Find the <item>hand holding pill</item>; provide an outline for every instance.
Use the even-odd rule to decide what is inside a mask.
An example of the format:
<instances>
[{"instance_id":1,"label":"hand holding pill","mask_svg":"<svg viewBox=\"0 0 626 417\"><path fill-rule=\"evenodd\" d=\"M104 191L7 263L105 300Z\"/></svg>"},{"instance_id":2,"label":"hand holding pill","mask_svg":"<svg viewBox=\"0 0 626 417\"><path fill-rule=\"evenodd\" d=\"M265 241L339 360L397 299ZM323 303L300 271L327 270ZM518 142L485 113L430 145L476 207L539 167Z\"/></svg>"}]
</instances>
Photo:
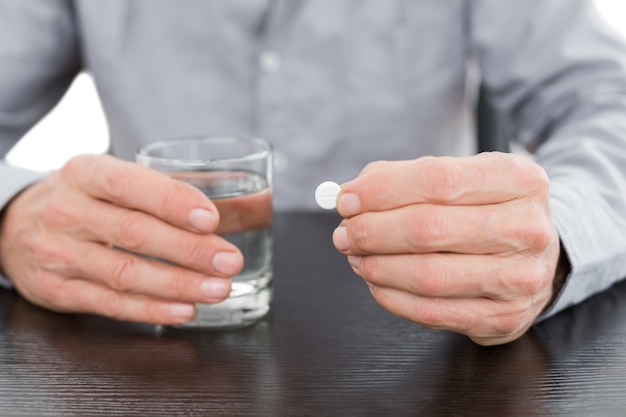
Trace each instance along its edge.
<instances>
[{"instance_id":1,"label":"hand holding pill","mask_svg":"<svg viewBox=\"0 0 626 417\"><path fill-rule=\"evenodd\" d=\"M370 164L353 180L342 185L339 197L331 198L337 187L321 184L320 201L327 207L335 207L344 219L333 233L334 246L346 256L353 270L365 280L377 302L391 312L425 326L465 334L479 344L487 345L510 342L523 335L554 297L554 284L560 254L559 237L551 217L548 179L544 170L532 161L519 155L498 153L485 153L466 158L426 157L408 161L381 161Z\"/></svg>"}]
</instances>

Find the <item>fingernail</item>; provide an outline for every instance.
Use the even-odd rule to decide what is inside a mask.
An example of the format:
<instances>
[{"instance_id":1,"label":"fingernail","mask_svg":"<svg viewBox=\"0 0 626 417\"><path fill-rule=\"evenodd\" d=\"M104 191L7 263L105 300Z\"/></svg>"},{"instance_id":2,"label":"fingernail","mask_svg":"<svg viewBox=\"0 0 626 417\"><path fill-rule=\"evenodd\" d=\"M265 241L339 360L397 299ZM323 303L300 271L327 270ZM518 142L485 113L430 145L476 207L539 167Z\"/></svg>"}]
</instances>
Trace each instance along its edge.
<instances>
[{"instance_id":1,"label":"fingernail","mask_svg":"<svg viewBox=\"0 0 626 417\"><path fill-rule=\"evenodd\" d=\"M209 278L204 281L201 286L201 289L203 297L208 300L222 300L226 298L229 294L231 290L231 284L230 280L222 278Z\"/></svg>"},{"instance_id":2,"label":"fingernail","mask_svg":"<svg viewBox=\"0 0 626 417\"><path fill-rule=\"evenodd\" d=\"M361 209L361 204L360 199L358 195L353 193L347 193L340 196L337 205L337 209L340 214L345 217L349 217L360 213Z\"/></svg>"},{"instance_id":3,"label":"fingernail","mask_svg":"<svg viewBox=\"0 0 626 417\"><path fill-rule=\"evenodd\" d=\"M232 276L237 274L241 271L242 263L241 255L237 253L227 252L219 252L214 256L213 261L213 266L217 272L219 272L227 276Z\"/></svg>"},{"instance_id":4,"label":"fingernail","mask_svg":"<svg viewBox=\"0 0 626 417\"><path fill-rule=\"evenodd\" d=\"M189 222L191 226L201 231L208 232L212 231L214 227L215 219L215 215L211 212L205 209L198 208L191 211L189 215Z\"/></svg>"},{"instance_id":5,"label":"fingernail","mask_svg":"<svg viewBox=\"0 0 626 417\"><path fill-rule=\"evenodd\" d=\"M334 230L332 238L335 247L340 251L345 251L350 248L347 233L347 229L343 226L339 226Z\"/></svg>"},{"instance_id":6,"label":"fingernail","mask_svg":"<svg viewBox=\"0 0 626 417\"><path fill-rule=\"evenodd\" d=\"M174 317L180 319L191 319L194 314L194 306L187 304L172 304L170 307L170 314Z\"/></svg>"},{"instance_id":7,"label":"fingernail","mask_svg":"<svg viewBox=\"0 0 626 417\"><path fill-rule=\"evenodd\" d=\"M352 255L347 257L348 261L351 266L355 268L359 268L362 258L361 256L354 256Z\"/></svg>"}]
</instances>

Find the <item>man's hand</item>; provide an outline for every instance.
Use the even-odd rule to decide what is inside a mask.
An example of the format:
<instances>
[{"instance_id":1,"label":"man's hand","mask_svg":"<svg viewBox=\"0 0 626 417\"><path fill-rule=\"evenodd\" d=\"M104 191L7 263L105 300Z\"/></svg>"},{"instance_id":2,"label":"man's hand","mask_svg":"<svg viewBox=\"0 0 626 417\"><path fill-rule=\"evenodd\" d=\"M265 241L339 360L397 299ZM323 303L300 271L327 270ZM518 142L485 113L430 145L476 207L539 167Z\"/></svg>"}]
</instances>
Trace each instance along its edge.
<instances>
[{"instance_id":1,"label":"man's hand","mask_svg":"<svg viewBox=\"0 0 626 417\"><path fill-rule=\"evenodd\" d=\"M481 345L506 343L519 337L530 327L552 298L554 276L560 249L558 234L552 221L549 200L547 175L537 164L521 156L498 153L484 153L469 158L426 157L411 161L371 163L356 179L343 185L338 201L338 211L345 219L332 236L337 249L346 255L354 271L365 279L378 303L391 312L427 327L463 333Z\"/></svg>"},{"instance_id":2,"label":"man's hand","mask_svg":"<svg viewBox=\"0 0 626 417\"><path fill-rule=\"evenodd\" d=\"M196 302L213 303L221 301L229 295L231 285L230 278L238 273L243 265L242 255L235 246L213 233L218 228L219 214L213 203L197 189L190 185L132 163L121 161L109 156L81 156L70 161L60 170L41 182L29 187L14 199L6 209L0 225L0 266L22 295L36 304L55 311L92 313L123 320L162 324L179 324L194 318ZM128 252L139 253L147 257L136 256Z\"/></svg>"}]
</instances>

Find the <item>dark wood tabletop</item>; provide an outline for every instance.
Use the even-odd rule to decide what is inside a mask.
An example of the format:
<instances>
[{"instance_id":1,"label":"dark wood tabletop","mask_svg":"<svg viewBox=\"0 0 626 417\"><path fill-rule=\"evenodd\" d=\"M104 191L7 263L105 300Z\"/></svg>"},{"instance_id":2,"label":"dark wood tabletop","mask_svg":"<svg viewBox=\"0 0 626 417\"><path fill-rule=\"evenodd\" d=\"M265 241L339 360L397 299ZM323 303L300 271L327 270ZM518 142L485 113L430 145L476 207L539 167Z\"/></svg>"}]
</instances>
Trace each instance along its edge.
<instances>
[{"instance_id":1,"label":"dark wood tabletop","mask_svg":"<svg viewBox=\"0 0 626 417\"><path fill-rule=\"evenodd\" d=\"M461 335L425 329L388 313L374 302L362 280L354 274L343 257L332 246L331 233L340 220L336 214L289 213L275 216L275 299L272 313L251 328L218 332L160 329L150 326L118 322L92 316L55 314L35 307L10 291L0 291L0 416L38 416L107 415L322 416L626 416L626 284L622 284L540 324L513 344L482 348Z\"/></svg>"}]
</instances>

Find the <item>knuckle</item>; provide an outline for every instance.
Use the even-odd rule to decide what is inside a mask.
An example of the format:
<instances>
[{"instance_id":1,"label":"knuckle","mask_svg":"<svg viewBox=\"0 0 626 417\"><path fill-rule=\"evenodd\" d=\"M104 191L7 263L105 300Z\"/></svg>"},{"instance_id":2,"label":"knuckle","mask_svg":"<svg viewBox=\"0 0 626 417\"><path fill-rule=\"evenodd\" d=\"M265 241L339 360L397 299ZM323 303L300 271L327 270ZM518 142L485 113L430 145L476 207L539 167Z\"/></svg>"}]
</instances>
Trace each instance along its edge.
<instances>
[{"instance_id":1,"label":"knuckle","mask_svg":"<svg viewBox=\"0 0 626 417\"><path fill-rule=\"evenodd\" d=\"M392 312L394 304L391 296L389 292L385 288L374 285L370 285L369 289L372 295L378 304L382 307Z\"/></svg>"},{"instance_id":2,"label":"knuckle","mask_svg":"<svg viewBox=\"0 0 626 417\"><path fill-rule=\"evenodd\" d=\"M530 248L539 251L545 250L553 241L553 236L552 227L548 219L541 213L530 214L532 220L525 223L523 228L519 232L523 243Z\"/></svg>"},{"instance_id":3,"label":"knuckle","mask_svg":"<svg viewBox=\"0 0 626 417\"><path fill-rule=\"evenodd\" d=\"M202 262L202 260L206 258L207 247L209 247L205 240L202 236L188 235L188 237L185 241L184 245L180 245L184 247L184 259L191 261L193 263Z\"/></svg>"},{"instance_id":4,"label":"knuckle","mask_svg":"<svg viewBox=\"0 0 626 417\"><path fill-rule=\"evenodd\" d=\"M178 219L183 213L186 217L189 207L201 207L207 204L208 197L196 186L181 180L164 176L166 186L163 190L158 204L155 209L157 210L156 215L161 218L168 219Z\"/></svg>"},{"instance_id":5,"label":"knuckle","mask_svg":"<svg viewBox=\"0 0 626 417\"><path fill-rule=\"evenodd\" d=\"M95 175L102 179L102 191L106 200L114 202L120 202L127 201L132 197L128 194L134 191L131 186L133 177L123 165L119 164L108 164L105 172L100 172L105 170L99 165L95 166Z\"/></svg>"},{"instance_id":6,"label":"knuckle","mask_svg":"<svg viewBox=\"0 0 626 417\"><path fill-rule=\"evenodd\" d=\"M386 207L390 207L389 202L393 201L396 199L395 195L396 191L394 187L390 186L388 181L376 181L369 187L370 193L368 194L370 199L370 203L376 207L382 208Z\"/></svg>"},{"instance_id":7,"label":"knuckle","mask_svg":"<svg viewBox=\"0 0 626 417\"><path fill-rule=\"evenodd\" d=\"M139 320L145 323L160 324L164 324L168 323L171 319L168 315L164 314L162 306L159 302L147 302L141 310L141 316Z\"/></svg>"},{"instance_id":8,"label":"knuckle","mask_svg":"<svg viewBox=\"0 0 626 417\"><path fill-rule=\"evenodd\" d=\"M172 274L168 282L167 295L167 299L179 300L183 300L188 298L188 294L189 282L187 275L182 271L177 271Z\"/></svg>"},{"instance_id":9,"label":"knuckle","mask_svg":"<svg viewBox=\"0 0 626 417\"><path fill-rule=\"evenodd\" d=\"M373 237L370 229L367 222L359 218L354 220L355 221L350 222L349 227L348 235L350 242L350 247L354 249L358 249L366 251L372 246Z\"/></svg>"},{"instance_id":10,"label":"knuckle","mask_svg":"<svg viewBox=\"0 0 626 417\"><path fill-rule=\"evenodd\" d=\"M49 272L44 270L37 270L34 275L36 290L39 296L42 300L46 300L46 303L55 307L60 307L63 303L63 297L65 293L62 289L59 280L51 279Z\"/></svg>"},{"instance_id":11,"label":"knuckle","mask_svg":"<svg viewBox=\"0 0 626 417\"><path fill-rule=\"evenodd\" d=\"M536 163L521 155L507 154L509 163L506 167L507 172L509 172L512 178L518 178L524 182L524 189L533 190L535 194L548 195L550 185L549 178L543 167Z\"/></svg>"},{"instance_id":12,"label":"knuckle","mask_svg":"<svg viewBox=\"0 0 626 417\"><path fill-rule=\"evenodd\" d=\"M532 182L533 186L532 188L538 193L547 195L549 191L549 178L546 172L543 167L538 164L532 162L528 162L525 158L520 156L519 159L524 162L518 162L521 166L520 171L521 178L528 178Z\"/></svg>"},{"instance_id":13,"label":"knuckle","mask_svg":"<svg viewBox=\"0 0 626 417\"><path fill-rule=\"evenodd\" d=\"M414 320L418 323L427 327L432 328L442 328L444 325L444 315L442 314L442 310L434 300L430 302L415 307L414 312Z\"/></svg>"},{"instance_id":14,"label":"knuckle","mask_svg":"<svg viewBox=\"0 0 626 417\"><path fill-rule=\"evenodd\" d=\"M162 218L172 211L172 207L176 207L179 203L185 196L189 195L188 184L178 180L171 179L168 183L169 185L166 189L160 201L159 214Z\"/></svg>"},{"instance_id":15,"label":"knuckle","mask_svg":"<svg viewBox=\"0 0 626 417\"><path fill-rule=\"evenodd\" d=\"M118 293L114 291L103 291L97 299L97 304L96 308L101 314L107 317L115 319L121 319L125 318L125 305L123 297Z\"/></svg>"},{"instance_id":16,"label":"knuckle","mask_svg":"<svg viewBox=\"0 0 626 417\"><path fill-rule=\"evenodd\" d=\"M40 267L51 270L71 272L79 270L79 258L77 254L48 233L40 233L32 238L31 245L32 254L37 265Z\"/></svg>"},{"instance_id":17,"label":"knuckle","mask_svg":"<svg viewBox=\"0 0 626 417\"><path fill-rule=\"evenodd\" d=\"M74 225L80 222L79 216L80 211L76 210L75 206L71 204L65 199L61 198L61 196L55 194L46 200L43 205L40 214L41 221L44 225L51 226L61 226Z\"/></svg>"},{"instance_id":18,"label":"knuckle","mask_svg":"<svg viewBox=\"0 0 626 417\"><path fill-rule=\"evenodd\" d=\"M118 224L117 237L120 246L131 251L138 251L145 247L146 243L149 238L147 231L143 226L143 214L137 211L129 210L123 215Z\"/></svg>"},{"instance_id":19,"label":"knuckle","mask_svg":"<svg viewBox=\"0 0 626 417\"><path fill-rule=\"evenodd\" d=\"M535 182L535 188L540 195L545 196L549 196L550 185L550 181L548 176L545 170L540 166L536 164L532 164L535 168L535 176L534 174Z\"/></svg>"},{"instance_id":20,"label":"knuckle","mask_svg":"<svg viewBox=\"0 0 626 417\"><path fill-rule=\"evenodd\" d=\"M378 262L377 257L373 256L366 256L361 258L361 262L359 266L359 272L362 277L375 284L379 281L378 266Z\"/></svg>"},{"instance_id":21,"label":"knuckle","mask_svg":"<svg viewBox=\"0 0 626 417\"><path fill-rule=\"evenodd\" d=\"M459 192L462 188L462 172L453 164L446 163L434 165L424 171L425 189L427 194L436 202L454 202L459 196ZM448 159L442 157L440 161L445 161Z\"/></svg>"},{"instance_id":22,"label":"knuckle","mask_svg":"<svg viewBox=\"0 0 626 417\"><path fill-rule=\"evenodd\" d=\"M523 297L504 302L499 306L498 311L495 311L488 322L489 326L485 328L490 330L489 335L493 337L512 339L514 336L522 334L532 323L530 312L532 308L530 299Z\"/></svg>"},{"instance_id":23,"label":"knuckle","mask_svg":"<svg viewBox=\"0 0 626 417\"><path fill-rule=\"evenodd\" d=\"M386 168L389 164L389 162L387 161L377 160L379 161L374 161L367 163L363 169L361 170L361 174L365 174L378 171Z\"/></svg>"},{"instance_id":24,"label":"knuckle","mask_svg":"<svg viewBox=\"0 0 626 417\"><path fill-rule=\"evenodd\" d=\"M423 247L424 243L434 242L438 241L447 235L449 228L448 219L436 210L430 210L426 215L420 216L414 216L410 219L408 227L410 235L413 240L413 245L417 248Z\"/></svg>"},{"instance_id":25,"label":"knuckle","mask_svg":"<svg viewBox=\"0 0 626 417\"><path fill-rule=\"evenodd\" d=\"M516 285L520 295L528 297L531 297L539 293L547 284L545 268L538 266L525 268L524 274L518 278Z\"/></svg>"},{"instance_id":26,"label":"knuckle","mask_svg":"<svg viewBox=\"0 0 626 417\"><path fill-rule=\"evenodd\" d=\"M115 291L127 291L133 289L138 267L138 259L133 256L126 256L113 264L109 284Z\"/></svg>"},{"instance_id":27,"label":"knuckle","mask_svg":"<svg viewBox=\"0 0 626 417\"><path fill-rule=\"evenodd\" d=\"M446 285L448 278L448 270L443 263L434 258L433 258L426 261L419 272L419 275L416 275L413 280L416 292L427 295L434 296L445 296L442 292Z\"/></svg>"},{"instance_id":28,"label":"knuckle","mask_svg":"<svg viewBox=\"0 0 626 417\"><path fill-rule=\"evenodd\" d=\"M82 174L86 167L92 166L94 157L90 155L80 155L71 158L67 161L59 171L60 175L65 178L74 178L78 175L82 175Z\"/></svg>"},{"instance_id":29,"label":"knuckle","mask_svg":"<svg viewBox=\"0 0 626 417\"><path fill-rule=\"evenodd\" d=\"M49 234L45 233L39 233L31 238L31 250L35 260L37 264L42 265L50 263L56 256L56 242L51 238Z\"/></svg>"},{"instance_id":30,"label":"knuckle","mask_svg":"<svg viewBox=\"0 0 626 417\"><path fill-rule=\"evenodd\" d=\"M74 275L82 272L81 259L78 253L68 248L62 246L58 248L57 256L57 267L69 274Z\"/></svg>"},{"instance_id":31,"label":"knuckle","mask_svg":"<svg viewBox=\"0 0 626 417\"><path fill-rule=\"evenodd\" d=\"M527 323L526 316L523 311L517 309L510 313L500 317L498 319L494 326L496 334L502 336L511 336L518 333L526 327Z\"/></svg>"}]
</instances>

